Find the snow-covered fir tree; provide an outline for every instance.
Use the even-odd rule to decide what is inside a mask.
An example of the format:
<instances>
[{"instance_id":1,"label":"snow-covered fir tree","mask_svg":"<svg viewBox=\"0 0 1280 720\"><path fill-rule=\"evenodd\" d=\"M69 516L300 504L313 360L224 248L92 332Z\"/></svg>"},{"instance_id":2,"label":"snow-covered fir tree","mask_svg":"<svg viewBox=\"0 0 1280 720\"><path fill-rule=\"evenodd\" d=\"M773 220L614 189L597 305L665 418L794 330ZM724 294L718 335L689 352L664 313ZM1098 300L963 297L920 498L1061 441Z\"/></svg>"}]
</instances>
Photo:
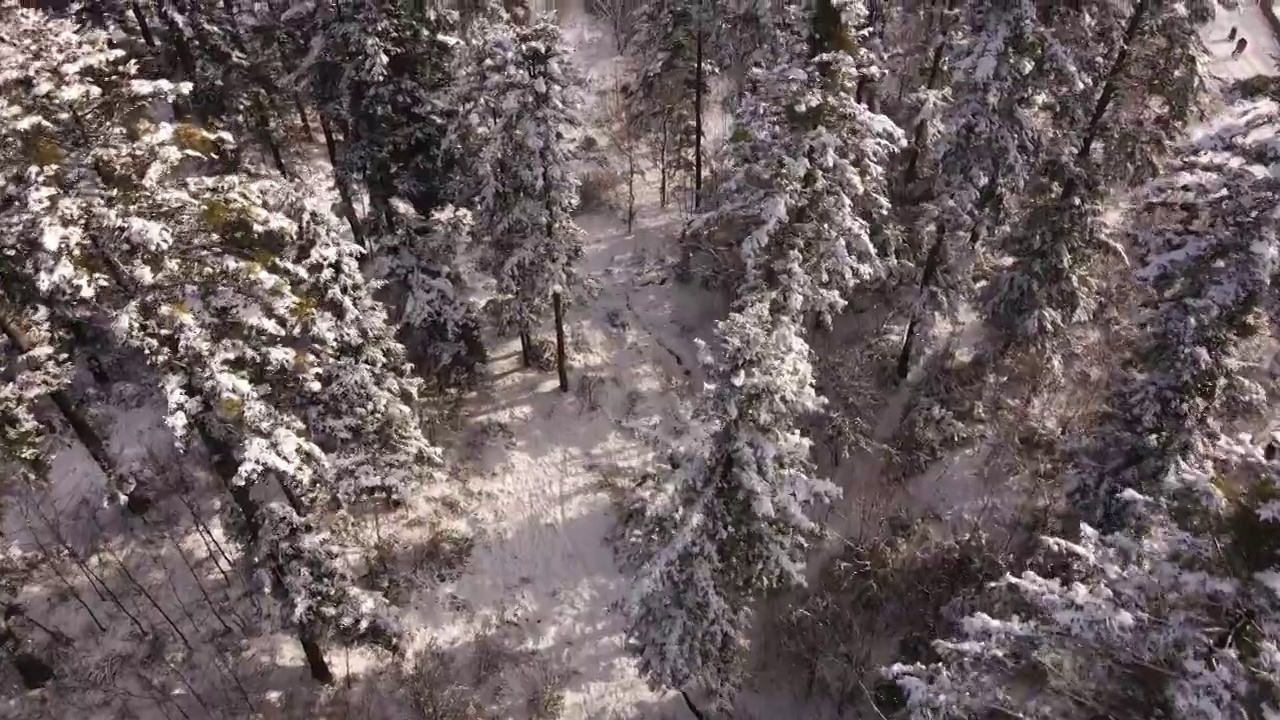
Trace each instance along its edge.
<instances>
[{"instance_id":1,"label":"snow-covered fir tree","mask_svg":"<svg viewBox=\"0 0 1280 720\"><path fill-rule=\"evenodd\" d=\"M970 616L958 620L959 638L934 642L936 661L891 667L913 717L963 717L1013 706L1028 717L1058 718L1079 713L1152 714L1175 718L1265 717L1275 713L1280 694L1276 662L1276 519L1275 413L1266 379L1251 368L1261 348L1256 340L1274 335L1277 186L1258 162L1274 162L1274 150L1235 131L1186 146L1169 172L1146 188L1127 232L1142 311L1096 429L1082 428L1073 457L1072 509L1085 521L1077 534L1045 539L1045 555L1030 568L999 583ZM1238 432L1241 427L1266 429L1258 434Z\"/></svg>"},{"instance_id":2,"label":"snow-covered fir tree","mask_svg":"<svg viewBox=\"0 0 1280 720\"><path fill-rule=\"evenodd\" d=\"M1173 503L1126 490L1121 499L1145 518L1146 531L1103 534L1085 525L1078 540L1045 538L1044 570L1029 570L995 584L985 610L959 620L960 636L933 643L937 662L891 666L886 672L901 686L911 718L966 718L990 712L1017 712L1021 717L1050 719L1097 713L1113 716L1153 716L1198 720L1272 716L1280 709L1276 612L1280 598L1277 580L1276 469L1262 443L1246 437L1224 440L1194 460L1177 464L1167 486L1192 499Z\"/></svg>"},{"instance_id":3,"label":"snow-covered fir tree","mask_svg":"<svg viewBox=\"0 0 1280 720\"><path fill-rule=\"evenodd\" d=\"M1039 179L1001 250L1014 260L992 281L985 302L985 314L996 335L997 354L1012 349L1048 350L1049 370L1057 370L1060 353L1056 348L1065 329L1092 315L1100 263L1111 251L1102 235L1100 224L1108 188L1102 180L1115 173L1116 164L1148 173L1191 117L1201 76L1195 20L1212 14L1212 2L1166 4L1139 0L1128 4L1097 3L1097 8L1055 9L1052 20L1062 25L1054 33L1063 40L1051 47L1077 69L1076 83L1061 85L1041 109L1053 116L1055 132L1048 137L1053 154L1039 173ZM1110 132L1131 124L1147 126L1150 130ZM1100 37L1109 41L1106 51L1097 44Z\"/></svg>"},{"instance_id":4,"label":"snow-covered fir tree","mask_svg":"<svg viewBox=\"0 0 1280 720\"><path fill-rule=\"evenodd\" d=\"M1272 280L1277 252L1275 208L1280 201L1280 185L1235 151L1202 153L1198 147L1188 147L1169 175L1153 182L1131 224L1129 244L1138 279L1149 293L1136 329L1135 359L1116 381L1106 421L1080 451L1074 501L1089 522L1110 530L1123 521L1125 505L1115 500L1124 489L1152 493L1184 457L1195 454L1221 423L1260 409L1267 401L1267 392L1247 370L1253 339L1269 334L1276 304Z\"/></svg>"},{"instance_id":5,"label":"snow-covered fir tree","mask_svg":"<svg viewBox=\"0 0 1280 720\"><path fill-rule=\"evenodd\" d=\"M249 36L222 4L176 0L158 8L164 27L164 38L176 57L184 79L193 83L189 101L199 119L210 129L227 131L239 138L255 138L269 155L275 168L282 173L288 172L282 146L285 140L280 129L281 108L275 90L285 74L276 51L261 39Z\"/></svg>"},{"instance_id":6,"label":"snow-covered fir tree","mask_svg":"<svg viewBox=\"0 0 1280 720\"><path fill-rule=\"evenodd\" d=\"M341 132L343 141L335 170L354 186L362 181L369 193L371 217L367 219L376 232L391 232L391 199L399 197L409 201L420 214L428 214L440 206L452 160L444 141L449 119L446 93L460 40L452 35L457 26L456 13L434 9L416 10L402 4L362 2L320 3L311 19L309 63L302 66L329 122Z\"/></svg>"},{"instance_id":7,"label":"snow-covered fir tree","mask_svg":"<svg viewBox=\"0 0 1280 720\"><path fill-rule=\"evenodd\" d=\"M627 98L632 114L640 119L651 140L660 176L660 194L664 206L672 191L680 187L692 189L702 179L695 176L701 169L699 132L706 133L702 126L711 80L725 59L720 40L719 5L715 0L670 0L642 4L633 15L633 31L627 51L637 64L636 77L628 83Z\"/></svg>"},{"instance_id":8,"label":"snow-covered fir tree","mask_svg":"<svg viewBox=\"0 0 1280 720\"><path fill-rule=\"evenodd\" d=\"M5 297L44 304L63 331L72 319L110 326L120 342L143 353L168 399L170 429L185 448L197 437L213 454L247 533L248 553L281 600L285 618L299 632L318 679L329 677L317 644L327 638L394 642L394 624L379 598L354 586L324 534L304 515L315 500L358 499L372 490L399 496L416 481L428 479L440 456L422 434L415 408L419 384L357 264L361 253L305 193L270 176L219 174L218 150L233 140L185 125L154 124L136 110L175 93L172 83L137 78L135 65L109 46L105 34L75 32L69 24L26 11L11 11L3 40L6 54L45 57L3 75L6 201L0 221L6 229L6 255L23 261L6 266ZM282 491L287 504L271 499Z\"/></svg>"},{"instance_id":9,"label":"snow-covered fir tree","mask_svg":"<svg viewBox=\"0 0 1280 720\"><path fill-rule=\"evenodd\" d=\"M740 682L752 605L764 593L803 581L804 554L818 527L806 514L810 505L838 495L838 488L815 475L809 441L796 428L800 419L822 407L815 392L803 327L792 316L777 311L778 304L768 292L753 296L717 327L720 352L712 367L715 386L683 444L673 448L668 465L630 496L623 539L637 582L625 602L628 644L639 657L642 672L654 686L707 692L718 702L728 702Z\"/></svg>"},{"instance_id":10,"label":"snow-covered fir tree","mask_svg":"<svg viewBox=\"0 0 1280 720\"><path fill-rule=\"evenodd\" d=\"M872 112L853 97L866 60L855 48L820 53L807 60L802 57L782 65L755 70L739 111L728 154L733 173L719 190L714 209L693 223L692 242L700 246L728 244L735 249L742 274L731 279L741 296L776 287L783 306L778 310L799 319L816 315L825 326L843 308L850 292L883 276L887 256L873 235L871 224L889 213L887 166L903 142L901 130L887 118Z\"/></svg>"},{"instance_id":11,"label":"snow-covered fir tree","mask_svg":"<svg viewBox=\"0 0 1280 720\"><path fill-rule=\"evenodd\" d=\"M919 239L913 246L919 289L898 358L899 377L905 377L912 365L912 351L919 338L928 338L939 320L954 319L956 312L974 297L986 254L980 244L985 237L1004 237L1009 219L1016 217L1028 185L1043 164L1049 146L1044 127L1033 121L1036 105L1049 89L1059 87L1075 70L1057 61L1055 54L1040 55L1038 49L1056 41L1039 19L1032 3L971 4L944 21L948 31L936 40L937 75L947 74L944 83L924 93L902 180L913 183L900 209L916 217L904 219Z\"/></svg>"},{"instance_id":12,"label":"snow-covered fir tree","mask_svg":"<svg viewBox=\"0 0 1280 720\"><path fill-rule=\"evenodd\" d=\"M576 280L576 265L582 253L580 232L571 215L578 202L578 181L574 168L576 136L580 133L581 79L570 61L557 26L545 20L526 26L496 25L477 37L479 54L470 74L462 80L472 126L466 135L476 171L473 215L476 235L484 240L501 307L500 330L519 333L527 366L530 360L532 333L546 318L557 295L564 301Z\"/></svg>"},{"instance_id":13,"label":"snow-covered fir tree","mask_svg":"<svg viewBox=\"0 0 1280 720\"><path fill-rule=\"evenodd\" d=\"M724 188L722 204L694 227L701 231L722 233L736 243L740 267L734 311L718 326L719 356L714 365L715 384L688 438L671 452L671 464L630 499L624 534L639 583L624 607L628 617L628 640L653 685L704 691L721 703L731 699L739 683L752 604L767 592L804 582L805 551L819 528L806 514L811 505L838 496L838 488L817 476L801 423L820 409L805 331L812 316L829 323L851 292L881 276L883 255L873 240L868 222L888 212L886 164L902 141L901 131L854 100L859 58L838 14L813 14L810 54L753 77L730 154L738 171Z\"/></svg>"},{"instance_id":14,"label":"snow-covered fir tree","mask_svg":"<svg viewBox=\"0 0 1280 720\"><path fill-rule=\"evenodd\" d=\"M409 331L405 341L412 353L418 345L419 362L426 372L449 384L466 380L476 374L475 364L485 356L480 341L483 311L493 292L495 281L484 272L489 263L483 246L475 237L473 218L469 210L447 206L422 219L407 203L399 202L392 205L398 217L394 224L396 232L377 238L372 269L375 274L391 283L391 292L396 308L396 320Z\"/></svg>"}]
</instances>

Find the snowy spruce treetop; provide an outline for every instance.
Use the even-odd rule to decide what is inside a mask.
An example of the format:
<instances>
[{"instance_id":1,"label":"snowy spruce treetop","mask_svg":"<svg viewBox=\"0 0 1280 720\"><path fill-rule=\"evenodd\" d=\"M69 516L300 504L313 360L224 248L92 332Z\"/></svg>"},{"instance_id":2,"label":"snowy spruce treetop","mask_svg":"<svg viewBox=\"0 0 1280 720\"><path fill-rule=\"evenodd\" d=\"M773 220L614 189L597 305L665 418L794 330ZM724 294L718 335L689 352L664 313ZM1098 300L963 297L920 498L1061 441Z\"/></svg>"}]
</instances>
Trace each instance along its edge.
<instances>
[{"instance_id":1,"label":"snowy spruce treetop","mask_svg":"<svg viewBox=\"0 0 1280 720\"><path fill-rule=\"evenodd\" d=\"M737 242L742 272L732 312L717 328L718 346L706 358L714 382L688 435L671 447L670 464L630 496L623 530L624 554L639 580L624 604L628 644L640 659L641 670L654 686L700 690L722 705L730 701L740 683L753 604L766 593L804 583L805 552L820 529L806 514L813 506L839 496L839 488L816 475L809 441L799 429L803 420L821 409L804 331L813 315L829 321L850 292L883 276L883 258L867 223L888 211L884 166L902 142L902 134L888 119L870 112L853 98L858 74L873 71L844 27L839 11L812 15L814 42L797 50L812 54L757 72L748 86L729 156L736 172L722 191L719 205L694 225L704 238L716 232Z\"/></svg>"},{"instance_id":2,"label":"snowy spruce treetop","mask_svg":"<svg viewBox=\"0 0 1280 720\"><path fill-rule=\"evenodd\" d=\"M1280 249L1276 235L1280 222L1280 183L1233 152L1202 152L1192 145L1164 177L1150 184L1140 210L1131 223L1130 245L1138 279L1150 294L1138 325L1137 361L1121 374L1111 402L1108 421L1086 445L1079 460L1076 501L1093 523L1110 530L1123 520L1127 506L1115 500L1125 488L1150 494L1183 458L1196 453L1224 427L1258 412L1267 404L1267 390L1248 372L1248 352L1255 339L1273 333L1278 303L1272 282Z\"/></svg>"},{"instance_id":3,"label":"snowy spruce treetop","mask_svg":"<svg viewBox=\"0 0 1280 720\"><path fill-rule=\"evenodd\" d=\"M800 418L820 409L801 327L789 316L779 313L767 293L719 324L720 357L712 369L717 383L693 433L672 452L670 468L630 499L624 543L636 551L628 557L638 575L637 584L623 606L628 617L627 642L639 657L642 671L655 687L700 688L722 702L731 697L740 678L744 634L750 621L752 603L761 593L803 582L803 563L809 537L818 529L805 513L812 503L840 494L836 486L815 476L809 441L795 429Z\"/></svg>"},{"instance_id":4,"label":"snowy spruce treetop","mask_svg":"<svg viewBox=\"0 0 1280 720\"><path fill-rule=\"evenodd\" d=\"M911 718L966 718L995 710L1046 720L1095 713L1123 716L1208 720L1277 716L1280 711L1280 624L1280 575L1276 572L1280 537L1276 500L1277 472L1261 444L1247 436L1218 443L1193 460L1177 464L1166 488L1199 500L1172 504L1127 490L1121 499L1144 517L1145 531L1104 535L1085 525L1078 540L1045 538L1043 563L1057 571L1050 575L1031 570L996 583L989 598L991 613L979 612L960 621L960 637L934 643L938 662L892 666L886 671L904 691Z\"/></svg>"},{"instance_id":5,"label":"snowy spruce treetop","mask_svg":"<svg viewBox=\"0 0 1280 720\"><path fill-rule=\"evenodd\" d=\"M545 318L554 295L577 284L576 264L582 253L580 232L571 215L577 206L579 181L575 173L575 142L581 130L582 80L573 66L557 25L543 19L527 26L496 25L479 37L479 58L463 81L472 127L463 134L475 145L474 219L477 236L485 239L498 296L503 302L502 326L527 332Z\"/></svg>"},{"instance_id":6,"label":"snowy spruce treetop","mask_svg":"<svg viewBox=\"0 0 1280 720\"><path fill-rule=\"evenodd\" d=\"M740 107L729 148L729 161L735 172L722 186L715 208L692 225L696 235L740 238L738 249L743 271L739 293L746 296L765 288L779 288L780 312L798 316L815 313L826 325L844 306L851 291L882 278L886 271L885 255L872 236L871 223L889 212L887 165L904 141L901 130L886 117L873 112L854 98L857 78L866 71L867 57L854 51L823 52L808 60L798 59L775 67L754 69Z\"/></svg>"},{"instance_id":7,"label":"snowy spruce treetop","mask_svg":"<svg viewBox=\"0 0 1280 720\"><path fill-rule=\"evenodd\" d=\"M1058 65L1057 80L1042 89L1036 109L1052 120L1053 131L1044 137L1045 160L1001 248L1012 260L992 281L985 300L985 312L1000 354L1007 350L1034 350L1047 355L1052 370L1059 369L1064 332L1094 313L1102 259L1118 250L1105 240L1100 217L1108 183L1141 181L1154 175L1172 143L1193 116L1202 74L1197 22L1212 16L1212 2L1198 0L1192 3L1098 3L1088 8L1058 7L1050 16L1053 40L1044 56Z\"/></svg>"},{"instance_id":8,"label":"snowy spruce treetop","mask_svg":"<svg viewBox=\"0 0 1280 720\"><path fill-rule=\"evenodd\" d=\"M344 136L339 169L350 177L364 180L373 204L371 222L377 229L389 219L391 198L399 197L411 203L419 213L428 214L441 204L451 160L445 140L450 114L446 92L456 63L460 41L452 35L457 25L456 13L431 8L409 11L407 5L361 2L321 3L314 14L309 60L299 72L326 101L324 111L336 121Z\"/></svg>"}]
</instances>

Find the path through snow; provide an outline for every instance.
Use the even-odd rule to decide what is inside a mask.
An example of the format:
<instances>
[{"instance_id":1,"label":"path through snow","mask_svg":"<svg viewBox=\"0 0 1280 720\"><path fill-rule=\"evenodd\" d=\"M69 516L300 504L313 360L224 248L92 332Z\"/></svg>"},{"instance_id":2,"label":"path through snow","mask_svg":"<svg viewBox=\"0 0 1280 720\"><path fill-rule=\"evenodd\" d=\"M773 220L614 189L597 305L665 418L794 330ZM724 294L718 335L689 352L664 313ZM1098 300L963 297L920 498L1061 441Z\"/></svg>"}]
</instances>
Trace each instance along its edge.
<instances>
[{"instance_id":1,"label":"path through snow","mask_svg":"<svg viewBox=\"0 0 1280 720\"><path fill-rule=\"evenodd\" d=\"M625 593L625 580L616 565L609 538L614 526L613 506L600 480L609 467L645 467L653 451L645 439L664 434L698 378L691 329L706 324L716 306L671 283L669 240L676 233L664 217L642 218L631 236L611 217L589 216L579 220L586 233L585 272L606 291L583 299L568 314L571 392L559 393L555 373L520 368L519 341L505 341L491 348L490 385L467 411L473 428L505 426L504 438L484 449L469 487L478 493L480 543L463 578L440 589L437 606L423 622L442 643L464 643L489 623L517 625L528 644L570 671L565 720L622 717L685 717L678 704L657 697L644 686L622 644L621 621L611 607Z\"/></svg>"},{"instance_id":2,"label":"path through snow","mask_svg":"<svg viewBox=\"0 0 1280 720\"><path fill-rule=\"evenodd\" d=\"M1209 68L1210 74L1223 79L1243 79L1259 75L1275 75L1277 66L1277 57L1280 53L1280 47L1256 0L1242 0L1239 8L1232 10L1219 7L1215 20L1204 27L1200 34L1211 55ZM1236 42L1227 39L1232 26L1238 29L1239 37L1247 38L1248 46L1244 54L1238 59L1231 59L1231 53Z\"/></svg>"}]
</instances>

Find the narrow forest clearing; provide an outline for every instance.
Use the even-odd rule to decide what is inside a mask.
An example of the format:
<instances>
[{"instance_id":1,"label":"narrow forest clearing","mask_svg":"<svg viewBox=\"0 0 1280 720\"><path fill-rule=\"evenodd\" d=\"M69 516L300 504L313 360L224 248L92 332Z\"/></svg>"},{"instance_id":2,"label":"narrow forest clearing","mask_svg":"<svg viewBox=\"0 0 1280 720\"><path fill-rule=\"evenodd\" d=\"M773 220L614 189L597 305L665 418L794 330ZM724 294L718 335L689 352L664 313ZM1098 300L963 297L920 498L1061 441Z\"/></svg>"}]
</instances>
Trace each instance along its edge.
<instances>
[{"instance_id":1,"label":"narrow forest clearing","mask_svg":"<svg viewBox=\"0 0 1280 720\"><path fill-rule=\"evenodd\" d=\"M603 213L579 219L585 232L583 272L595 292L574 302L567 315L570 356L570 392L560 393L554 369L523 368L518 337L491 344L488 383L468 404L462 440L475 455L468 484L479 510L473 521L478 543L462 577L437 589L433 609L418 607L424 630L444 643L468 641L476 632L505 623L515 627L528 645L566 675L565 718L606 718L657 700L640 678L622 644L621 619L612 607L628 587L617 566L610 537L615 527L615 511L606 482L646 470L654 451L650 441L668 430L676 410L697 392L693 322L706 321L714 300L670 283L670 264L680 224L668 214L644 212L630 236L621 222Z\"/></svg>"}]
</instances>

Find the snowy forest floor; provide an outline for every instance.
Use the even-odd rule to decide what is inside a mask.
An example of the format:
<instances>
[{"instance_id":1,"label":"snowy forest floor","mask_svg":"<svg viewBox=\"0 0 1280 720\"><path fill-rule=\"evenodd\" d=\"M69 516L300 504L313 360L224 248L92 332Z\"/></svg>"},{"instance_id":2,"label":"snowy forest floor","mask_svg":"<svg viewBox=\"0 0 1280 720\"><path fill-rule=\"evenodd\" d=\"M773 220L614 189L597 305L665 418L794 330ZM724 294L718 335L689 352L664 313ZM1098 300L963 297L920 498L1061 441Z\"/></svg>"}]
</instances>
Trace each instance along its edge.
<instances>
[{"instance_id":1,"label":"snowy forest floor","mask_svg":"<svg viewBox=\"0 0 1280 720\"><path fill-rule=\"evenodd\" d=\"M571 393L560 394L554 373L522 369L518 340L491 344L490 385L468 404L465 446L476 449L470 486L477 494L476 530L483 539L460 580L437 591L434 608L422 607L425 627L440 628L459 640L495 621L521 626L530 645L567 672L566 719L623 716L662 717L639 707L649 696L622 647L621 626L610 605L622 597L626 584L616 565L610 540L614 519L607 478L625 478L645 469L653 452L650 440L665 432L679 405L697 392L694 339L716 317L715 301L671 282L672 238L679 235L679 221L655 210L641 214L631 235L613 218L595 214L579 219L587 234L584 270L598 287L567 314Z\"/></svg>"}]
</instances>

